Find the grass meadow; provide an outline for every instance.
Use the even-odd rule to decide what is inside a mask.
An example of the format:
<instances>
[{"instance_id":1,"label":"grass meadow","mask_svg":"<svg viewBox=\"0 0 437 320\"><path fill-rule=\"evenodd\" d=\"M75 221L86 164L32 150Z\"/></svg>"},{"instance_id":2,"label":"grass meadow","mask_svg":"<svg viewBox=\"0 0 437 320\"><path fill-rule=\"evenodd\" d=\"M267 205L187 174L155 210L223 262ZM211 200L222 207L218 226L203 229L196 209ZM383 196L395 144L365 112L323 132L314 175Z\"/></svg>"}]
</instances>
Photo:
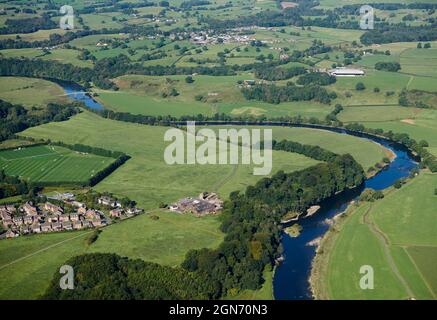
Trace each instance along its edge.
<instances>
[{"instance_id":1,"label":"grass meadow","mask_svg":"<svg viewBox=\"0 0 437 320\"><path fill-rule=\"evenodd\" d=\"M21 104L26 107L44 107L49 103L59 103L68 102L68 98L65 97L63 89L58 85L50 81L32 78L14 77L0 77L0 99L1 99L14 104Z\"/></svg>"}]
</instances>

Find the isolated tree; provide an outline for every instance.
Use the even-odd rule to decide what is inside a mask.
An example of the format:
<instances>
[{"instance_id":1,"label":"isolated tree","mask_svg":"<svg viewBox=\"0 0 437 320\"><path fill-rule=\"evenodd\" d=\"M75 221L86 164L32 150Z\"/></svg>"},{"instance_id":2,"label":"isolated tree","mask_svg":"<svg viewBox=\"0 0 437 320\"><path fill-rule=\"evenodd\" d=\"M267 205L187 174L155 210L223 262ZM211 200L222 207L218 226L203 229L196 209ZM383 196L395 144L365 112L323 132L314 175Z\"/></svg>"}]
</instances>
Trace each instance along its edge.
<instances>
[{"instance_id":1,"label":"isolated tree","mask_svg":"<svg viewBox=\"0 0 437 320\"><path fill-rule=\"evenodd\" d=\"M357 86L355 87L357 91L362 91L366 89L365 85L361 82L359 82L355 85Z\"/></svg>"}]
</instances>

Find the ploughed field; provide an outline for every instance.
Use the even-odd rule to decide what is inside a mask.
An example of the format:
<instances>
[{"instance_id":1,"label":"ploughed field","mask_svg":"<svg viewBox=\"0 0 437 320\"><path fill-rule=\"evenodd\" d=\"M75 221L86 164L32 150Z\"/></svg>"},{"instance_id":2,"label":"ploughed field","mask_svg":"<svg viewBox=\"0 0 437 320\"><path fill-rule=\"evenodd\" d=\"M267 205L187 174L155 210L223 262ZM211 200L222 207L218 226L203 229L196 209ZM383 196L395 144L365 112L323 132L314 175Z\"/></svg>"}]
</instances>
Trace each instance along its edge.
<instances>
[{"instance_id":1,"label":"ploughed field","mask_svg":"<svg viewBox=\"0 0 437 320\"><path fill-rule=\"evenodd\" d=\"M56 146L41 145L43 146L20 147L8 150L0 151L0 169L3 169L7 175L21 177L32 182L41 182L84 183L90 178L113 162L115 159L89 154L84 154L60 147Z\"/></svg>"}]
</instances>

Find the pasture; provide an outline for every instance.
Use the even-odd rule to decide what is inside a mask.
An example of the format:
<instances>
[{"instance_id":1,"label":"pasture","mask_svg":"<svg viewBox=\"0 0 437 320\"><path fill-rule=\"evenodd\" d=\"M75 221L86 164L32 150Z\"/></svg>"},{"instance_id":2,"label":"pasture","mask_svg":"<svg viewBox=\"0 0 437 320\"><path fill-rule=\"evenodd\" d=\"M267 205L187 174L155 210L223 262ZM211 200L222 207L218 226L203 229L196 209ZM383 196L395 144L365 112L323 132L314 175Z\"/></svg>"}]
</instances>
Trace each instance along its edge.
<instances>
[{"instance_id":1,"label":"pasture","mask_svg":"<svg viewBox=\"0 0 437 320\"><path fill-rule=\"evenodd\" d=\"M113 162L114 159L94 155L78 153L65 148L42 145L44 146L22 147L11 150L5 150L0 152L0 168L4 170L7 175L18 176L33 182L55 182L76 183L80 184L85 183L90 178Z\"/></svg>"},{"instance_id":2,"label":"pasture","mask_svg":"<svg viewBox=\"0 0 437 320\"><path fill-rule=\"evenodd\" d=\"M338 154L342 154L349 153L362 165L365 170L370 167L379 162L389 154L386 149L377 144L367 140L358 138L352 136L339 134L324 130L305 128L275 127L261 126L263 127L254 127L252 128L269 129L273 129L273 139L280 141L284 139L310 145L316 145ZM229 126L225 126L223 127L211 127L214 129L231 127Z\"/></svg>"},{"instance_id":3,"label":"pasture","mask_svg":"<svg viewBox=\"0 0 437 320\"><path fill-rule=\"evenodd\" d=\"M43 107L50 103L63 103L68 102L68 98L64 96L64 91L60 86L52 82L40 79L17 77L0 77L0 99L4 100L13 104L20 104L28 108L35 107Z\"/></svg>"},{"instance_id":4,"label":"pasture","mask_svg":"<svg viewBox=\"0 0 437 320\"><path fill-rule=\"evenodd\" d=\"M88 67L92 68L93 64L90 60L80 60L78 57L80 53L79 51L72 49L67 49L61 48L50 50L49 53L44 53L41 49L33 48L25 48L23 49L11 49L1 50L0 52L4 57L11 58L20 58L22 57L31 59L36 58L44 60L53 60L61 63L68 64L72 64L79 67Z\"/></svg>"},{"instance_id":5,"label":"pasture","mask_svg":"<svg viewBox=\"0 0 437 320\"><path fill-rule=\"evenodd\" d=\"M392 130L393 132L406 133L418 141L423 140L427 140L430 146L429 150L434 154L437 155L437 111L432 109L425 109L416 114L413 119L403 119L399 121L367 122L363 122L364 125L373 128L381 128L387 131ZM355 120L359 122L359 119Z\"/></svg>"},{"instance_id":6,"label":"pasture","mask_svg":"<svg viewBox=\"0 0 437 320\"><path fill-rule=\"evenodd\" d=\"M413 297L417 299L435 299L437 295L437 284L434 269L437 259L436 251L437 243L435 235L437 231L435 223L436 215L435 206L436 198L434 191L437 181L437 174L423 173L398 190L393 190L387 194L385 198L374 203L361 205L340 227L340 231L335 237L335 242L325 261L328 266L325 278L329 298L337 299L404 299ZM375 290L361 290L359 286L359 269L361 265L370 265L374 268L375 276Z\"/></svg>"}]
</instances>

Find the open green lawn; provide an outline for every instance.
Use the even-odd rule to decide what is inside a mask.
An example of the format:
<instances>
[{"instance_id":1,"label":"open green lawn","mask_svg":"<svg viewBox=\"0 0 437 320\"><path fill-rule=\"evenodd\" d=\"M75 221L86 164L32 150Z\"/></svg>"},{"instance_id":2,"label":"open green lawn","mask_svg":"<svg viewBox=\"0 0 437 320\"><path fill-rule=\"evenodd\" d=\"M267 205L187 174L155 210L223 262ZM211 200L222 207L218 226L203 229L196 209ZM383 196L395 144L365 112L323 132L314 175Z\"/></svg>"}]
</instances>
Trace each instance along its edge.
<instances>
[{"instance_id":1,"label":"open green lawn","mask_svg":"<svg viewBox=\"0 0 437 320\"><path fill-rule=\"evenodd\" d=\"M19 176L34 182L62 182L81 183L86 182L89 178L109 165L115 159L92 155L78 153L65 148L49 146L32 146L30 147L22 147L18 149L1 151L0 154L0 168L4 170L7 175L15 176Z\"/></svg>"},{"instance_id":2,"label":"open green lawn","mask_svg":"<svg viewBox=\"0 0 437 320\"><path fill-rule=\"evenodd\" d=\"M437 262L437 227L434 222L437 217L435 206L437 198L434 194L434 190L437 183L437 174L423 173L399 190L394 190L383 199L371 204L361 205L346 221L337 235L333 249L329 253L328 268L325 279L328 290L328 296L334 299L404 299L412 296L408 292L408 287L416 299L435 299L437 295L437 279L435 275L435 266ZM375 276L375 290L360 290L359 285L359 269L360 265L370 265L374 268ZM396 269L405 281L406 286L399 277ZM377 234L383 234L383 238Z\"/></svg>"},{"instance_id":3,"label":"open green lawn","mask_svg":"<svg viewBox=\"0 0 437 320\"><path fill-rule=\"evenodd\" d=\"M58 85L50 81L32 78L14 77L0 77L0 99L7 101L14 104L21 104L27 107L31 107L33 106L40 107L45 106L49 103L58 103L67 102L68 100L64 95L63 89Z\"/></svg>"},{"instance_id":4,"label":"open green lawn","mask_svg":"<svg viewBox=\"0 0 437 320\"><path fill-rule=\"evenodd\" d=\"M437 262L437 246L431 247L416 246L412 246L407 249L409 257L411 257L424 280L429 285L429 289L434 293L434 297L437 297L437 275L435 271L435 266Z\"/></svg>"},{"instance_id":5,"label":"open green lawn","mask_svg":"<svg viewBox=\"0 0 437 320\"><path fill-rule=\"evenodd\" d=\"M0 299L35 299L45 291L55 272L59 272L58 268L67 260L71 257L85 253L87 248L85 244L86 235L94 231L57 233L16 238L12 240L4 240L0 241Z\"/></svg>"}]
</instances>

